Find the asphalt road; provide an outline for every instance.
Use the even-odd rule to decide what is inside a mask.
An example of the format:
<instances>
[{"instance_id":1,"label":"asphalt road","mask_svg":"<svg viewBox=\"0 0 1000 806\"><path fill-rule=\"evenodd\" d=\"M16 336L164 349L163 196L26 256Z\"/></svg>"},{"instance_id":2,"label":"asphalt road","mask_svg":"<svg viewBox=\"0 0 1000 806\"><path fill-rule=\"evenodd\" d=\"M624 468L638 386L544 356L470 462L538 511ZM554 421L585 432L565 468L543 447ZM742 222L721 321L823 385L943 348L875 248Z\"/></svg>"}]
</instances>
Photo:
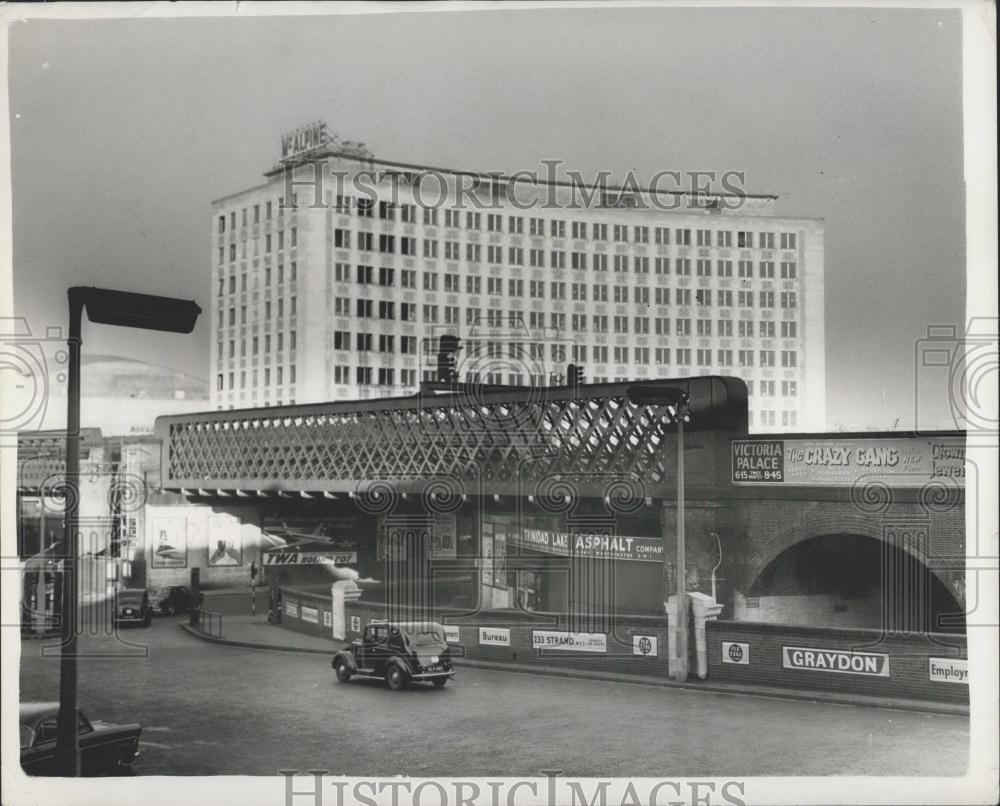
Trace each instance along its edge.
<instances>
[{"instance_id":1,"label":"asphalt road","mask_svg":"<svg viewBox=\"0 0 1000 806\"><path fill-rule=\"evenodd\" d=\"M157 619L151 628L122 631L122 638L149 649L137 657L110 657L124 648L109 636L86 637L81 645L107 655L80 660L79 705L90 717L143 725L142 754L135 766L136 775L270 775L282 770L325 770L334 775L373 776L541 775L543 770L558 770L569 776L962 775L967 765L969 731L967 718L636 685L459 668L455 680L442 690L419 686L398 694L373 681L336 682L326 656L218 646L199 641L181 630L178 617ZM21 641L21 700L57 699L59 656L42 657L42 641Z\"/></svg>"}]
</instances>

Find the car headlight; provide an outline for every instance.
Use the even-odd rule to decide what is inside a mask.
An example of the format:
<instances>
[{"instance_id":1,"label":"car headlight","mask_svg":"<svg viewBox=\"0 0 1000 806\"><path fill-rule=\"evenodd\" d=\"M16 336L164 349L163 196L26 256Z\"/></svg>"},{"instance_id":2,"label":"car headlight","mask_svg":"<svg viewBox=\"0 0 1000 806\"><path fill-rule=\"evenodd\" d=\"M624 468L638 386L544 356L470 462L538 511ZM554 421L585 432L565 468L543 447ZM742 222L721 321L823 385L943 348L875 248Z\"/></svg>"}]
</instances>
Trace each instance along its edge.
<instances>
[{"instance_id":1,"label":"car headlight","mask_svg":"<svg viewBox=\"0 0 1000 806\"><path fill-rule=\"evenodd\" d=\"M431 664L437 664L439 661L439 656L432 656L430 659Z\"/></svg>"}]
</instances>

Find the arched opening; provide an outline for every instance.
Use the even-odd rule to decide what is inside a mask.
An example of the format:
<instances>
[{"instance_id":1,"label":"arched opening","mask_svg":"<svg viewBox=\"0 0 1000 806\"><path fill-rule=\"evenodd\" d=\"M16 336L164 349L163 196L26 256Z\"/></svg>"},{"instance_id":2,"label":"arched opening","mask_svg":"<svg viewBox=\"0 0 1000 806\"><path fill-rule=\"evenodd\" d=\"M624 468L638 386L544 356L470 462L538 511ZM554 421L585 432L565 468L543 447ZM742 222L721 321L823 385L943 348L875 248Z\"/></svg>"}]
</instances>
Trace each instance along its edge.
<instances>
[{"instance_id":1,"label":"arched opening","mask_svg":"<svg viewBox=\"0 0 1000 806\"><path fill-rule=\"evenodd\" d=\"M734 618L741 621L758 621L819 626L838 626L888 630L894 632L965 632L965 623L962 609L951 592L919 558L901 548L870 537L852 534L837 534L812 537L790 546L765 566L745 596L736 594Z\"/></svg>"}]
</instances>

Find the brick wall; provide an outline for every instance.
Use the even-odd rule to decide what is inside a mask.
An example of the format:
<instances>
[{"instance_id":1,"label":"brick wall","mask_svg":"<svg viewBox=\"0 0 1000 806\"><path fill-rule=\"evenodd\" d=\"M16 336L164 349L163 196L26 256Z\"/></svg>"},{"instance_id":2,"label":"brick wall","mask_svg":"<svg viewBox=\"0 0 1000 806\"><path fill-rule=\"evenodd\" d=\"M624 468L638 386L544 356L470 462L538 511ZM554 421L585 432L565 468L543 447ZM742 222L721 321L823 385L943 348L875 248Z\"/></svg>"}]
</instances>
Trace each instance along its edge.
<instances>
[{"instance_id":1,"label":"brick wall","mask_svg":"<svg viewBox=\"0 0 1000 806\"><path fill-rule=\"evenodd\" d=\"M551 616L531 615L516 611L491 611L470 615L466 613L450 615L445 611L435 615L435 619L446 626L458 628L459 639L454 654L474 660L534 665L541 669L575 668L614 673L668 677L666 621L664 617L620 617L609 632L596 634L604 637L604 652L555 649L537 649L532 646L533 631L569 632L568 625ZM347 606L349 639L359 638L367 621L386 617L384 606L372 603L350 602ZM480 642L480 627L495 632L497 628L508 631L509 645L503 646ZM633 647L633 636L646 636L650 639L647 654ZM350 616L356 616L358 621L352 625Z\"/></svg>"},{"instance_id":2,"label":"brick wall","mask_svg":"<svg viewBox=\"0 0 1000 806\"><path fill-rule=\"evenodd\" d=\"M326 637L332 639L332 601L331 596L320 593L299 590L292 588L281 588L282 602L281 626L299 632ZM331 649L335 649L336 645L331 645Z\"/></svg>"},{"instance_id":3,"label":"brick wall","mask_svg":"<svg viewBox=\"0 0 1000 806\"><path fill-rule=\"evenodd\" d=\"M960 683L930 681L929 658L967 659L966 640L964 636L932 634L916 635L882 635L879 631L813 627L797 627L757 623L710 622L707 627L709 680L813 690L822 690L880 696L954 702L968 702L968 686ZM888 676L876 676L815 669L783 668L783 647L862 652L888 655ZM744 663L724 662L722 641L748 645L735 653Z\"/></svg>"}]
</instances>

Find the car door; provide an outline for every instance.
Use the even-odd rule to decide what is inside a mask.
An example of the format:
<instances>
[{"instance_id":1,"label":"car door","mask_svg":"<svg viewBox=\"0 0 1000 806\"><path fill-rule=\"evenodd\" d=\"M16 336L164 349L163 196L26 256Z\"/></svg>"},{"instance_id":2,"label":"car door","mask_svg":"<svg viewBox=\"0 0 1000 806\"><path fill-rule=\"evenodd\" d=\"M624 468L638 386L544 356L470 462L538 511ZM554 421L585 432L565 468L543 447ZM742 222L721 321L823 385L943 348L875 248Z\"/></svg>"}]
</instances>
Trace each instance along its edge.
<instances>
[{"instance_id":1,"label":"car door","mask_svg":"<svg viewBox=\"0 0 1000 806\"><path fill-rule=\"evenodd\" d=\"M386 654L386 643L388 636L388 628L384 625L369 625L366 629L362 647L362 651L364 656L362 666L372 669L374 674L379 675L384 673Z\"/></svg>"},{"instance_id":2,"label":"car door","mask_svg":"<svg viewBox=\"0 0 1000 806\"><path fill-rule=\"evenodd\" d=\"M57 716L51 716L40 721L35 730L33 743L30 751L27 755L25 766L27 771L32 774L56 774L56 760ZM93 733L93 729L84 716L78 713L77 727L79 739L81 773L91 769L95 760L92 746L88 741L88 735Z\"/></svg>"}]
</instances>

